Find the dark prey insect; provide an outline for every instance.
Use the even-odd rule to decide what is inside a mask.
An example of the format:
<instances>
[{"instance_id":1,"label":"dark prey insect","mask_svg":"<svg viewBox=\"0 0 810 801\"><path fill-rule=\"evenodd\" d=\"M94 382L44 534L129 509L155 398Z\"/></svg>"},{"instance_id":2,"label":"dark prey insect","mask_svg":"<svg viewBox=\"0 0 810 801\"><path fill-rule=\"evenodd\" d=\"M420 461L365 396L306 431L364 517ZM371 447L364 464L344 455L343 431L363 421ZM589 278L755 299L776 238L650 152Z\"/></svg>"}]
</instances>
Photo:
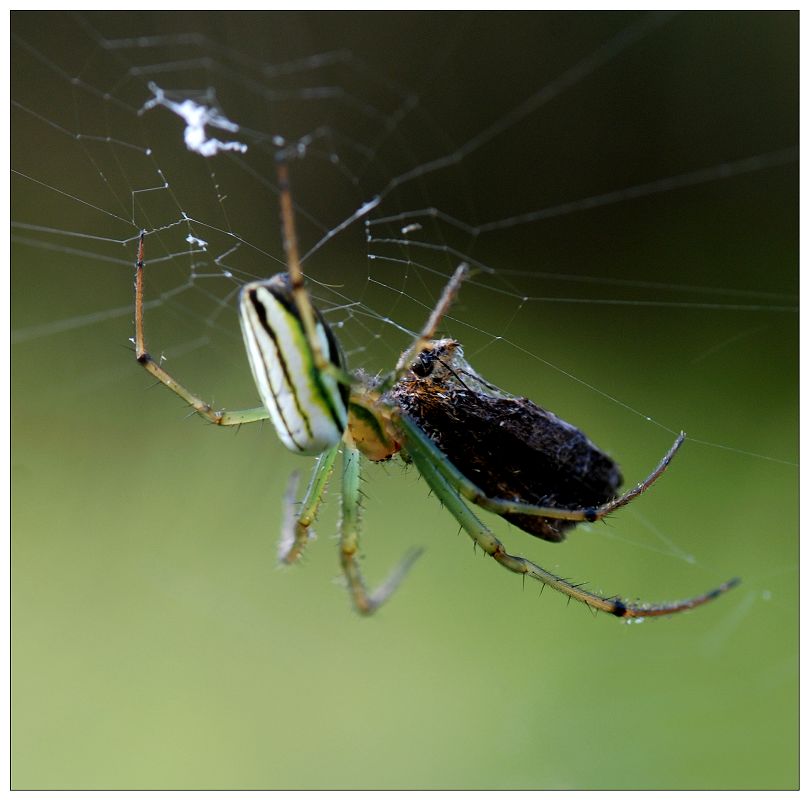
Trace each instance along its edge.
<instances>
[{"instance_id":1,"label":"dark prey insect","mask_svg":"<svg viewBox=\"0 0 810 801\"><path fill-rule=\"evenodd\" d=\"M450 339L434 341L421 353L409 372L394 386L390 394L403 411L413 418L449 461L487 497L509 499L536 506L567 510L576 509L593 510L590 519L595 519L596 509L614 499L622 482L622 476L616 464L575 427L527 399L511 396L483 379L465 361L460 343ZM502 511L502 516L528 533L548 541L559 542L565 539L565 532L576 524L575 520Z\"/></svg>"},{"instance_id":2,"label":"dark prey insect","mask_svg":"<svg viewBox=\"0 0 810 801\"><path fill-rule=\"evenodd\" d=\"M358 564L360 454L372 461L385 461L397 455L414 464L434 494L478 546L509 570L537 580L590 607L627 619L671 614L703 605L736 585L736 578L692 599L659 604L640 604L592 593L522 557L509 554L486 525L473 512L465 500L501 516L533 536L557 543L580 521L598 521L643 493L666 469L685 437L681 434L650 476L622 495L617 494L623 479L614 461L587 439L581 431L525 398L512 396L482 379L465 360L459 342L434 336L468 272L465 264L456 269L424 327L386 378L374 381L361 373L349 375L338 341L309 297L298 255L286 162L279 158L279 184L288 272L243 286L238 306L247 355L263 406L245 411L218 411L179 384L146 350L143 326L144 233L140 240L136 272L135 357L151 374L186 401L200 415L216 425L231 426L270 418L283 444L295 453L319 455L297 514L294 510L294 482L287 497L288 519L283 529L279 557L285 564L297 561L311 536L311 527L340 451L343 463L339 558L356 610L369 615L389 597L419 553L411 551L377 591L367 592Z\"/></svg>"}]
</instances>

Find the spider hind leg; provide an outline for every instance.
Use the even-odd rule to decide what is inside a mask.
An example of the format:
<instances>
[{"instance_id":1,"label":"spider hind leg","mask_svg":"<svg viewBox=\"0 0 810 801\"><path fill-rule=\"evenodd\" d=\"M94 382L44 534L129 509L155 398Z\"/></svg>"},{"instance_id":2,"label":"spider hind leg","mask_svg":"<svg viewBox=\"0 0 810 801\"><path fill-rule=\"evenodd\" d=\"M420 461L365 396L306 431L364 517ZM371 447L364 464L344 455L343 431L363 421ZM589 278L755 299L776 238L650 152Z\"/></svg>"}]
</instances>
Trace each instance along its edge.
<instances>
[{"instance_id":1,"label":"spider hind leg","mask_svg":"<svg viewBox=\"0 0 810 801\"><path fill-rule=\"evenodd\" d=\"M144 249L145 231L140 233L136 262L135 285L135 335L134 339L136 360L155 378L185 401L194 412L215 425L224 426L237 426L267 419L269 414L265 407L234 411L216 410L199 396L193 393L173 378L147 350L144 331Z\"/></svg>"},{"instance_id":2,"label":"spider hind leg","mask_svg":"<svg viewBox=\"0 0 810 801\"><path fill-rule=\"evenodd\" d=\"M299 561L307 544L314 536L311 530L332 473L339 446L336 445L318 457L303 499L297 512L295 497L298 481L298 472L292 474L285 498L285 512L278 552L279 562L290 565Z\"/></svg>"},{"instance_id":3,"label":"spider hind leg","mask_svg":"<svg viewBox=\"0 0 810 801\"><path fill-rule=\"evenodd\" d=\"M391 596L416 560L422 554L422 549L414 549L408 552L383 583L375 591L368 593L359 566L359 557L360 451L344 444L343 469L342 508L340 531L340 561L355 609L362 615L371 615Z\"/></svg>"}]
</instances>

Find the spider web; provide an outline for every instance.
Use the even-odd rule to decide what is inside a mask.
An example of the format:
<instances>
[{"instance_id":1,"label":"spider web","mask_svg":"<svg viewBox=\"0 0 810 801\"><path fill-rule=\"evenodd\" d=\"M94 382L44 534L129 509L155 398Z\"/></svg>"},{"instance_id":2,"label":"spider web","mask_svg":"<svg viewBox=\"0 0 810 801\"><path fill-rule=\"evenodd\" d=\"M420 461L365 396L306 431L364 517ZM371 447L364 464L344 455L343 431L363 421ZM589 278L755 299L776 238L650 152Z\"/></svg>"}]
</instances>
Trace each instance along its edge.
<instances>
[{"instance_id":1,"label":"spider web","mask_svg":"<svg viewBox=\"0 0 810 801\"><path fill-rule=\"evenodd\" d=\"M244 363L233 302L242 283L284 269L274 163L280 148L289 153L298 233L313 296L344 345L351 366L373 372L388 370L422 324L456 265L466 261L474 272L442 328L464 343L467 356L482 375L577 422L611 453L621 454L628 480L644 477L682 427L690 434L692 483L680 487L710 520L689 522L709 529L730 515L776 516L788 531L796 524L792 506L766 510L767 486L795 488L797 324L795 178L797 155L792 63L786 17L769 17L767 34L746 27L741 18L622 14L486 18L470 15L330 16L46 15L14 14L12 69L12 240L14 244L14 358L36 342L66 348L112 329L123 343L131 334L131 277L138 232L147 232L147 340L179 379L223 407L253 406L249 378L234 386L232 372ZM616 526L597 533L701 569L711 582L728 577L716 550L696 555L643 507L626 510L641 533L628 537ZM123 352L64 382L64 393L105 393L132 368ZM713 505L707 487L723 472L747 487L744 501L733 493ZM794 568L788 559L752 579L758 598ZM735 69L740 49L748 49L748 71Z\"/></svg>"}]
</instances>

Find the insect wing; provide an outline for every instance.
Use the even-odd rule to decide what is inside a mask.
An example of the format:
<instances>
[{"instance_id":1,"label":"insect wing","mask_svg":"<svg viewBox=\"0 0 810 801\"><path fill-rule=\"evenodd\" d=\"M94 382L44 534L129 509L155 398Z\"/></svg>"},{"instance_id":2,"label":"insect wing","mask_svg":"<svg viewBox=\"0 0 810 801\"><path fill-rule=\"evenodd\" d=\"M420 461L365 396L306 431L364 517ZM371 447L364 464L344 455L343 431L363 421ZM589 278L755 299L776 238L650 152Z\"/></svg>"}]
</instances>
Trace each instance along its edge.
<instances>
[{"instance_id":1,"label":"insect wing","mask_svg":"<svg viewBox=\"0 0 810 801\"><path fill-rule=\"evenodd\" d=\"M288 275L281 273L268 280L245 285L240 294L240 319L247 355L259 394L270 415L279 437L288 449L301 454L319 454L335 445L343 435L347 420L347 398L345 390L332 376L322 373L318 368L300 316L290 290ZM342 358L338 344L324 320L316 312L316 331L321 351L337 367L342 368Z\"/></svg>"}]
</instances>

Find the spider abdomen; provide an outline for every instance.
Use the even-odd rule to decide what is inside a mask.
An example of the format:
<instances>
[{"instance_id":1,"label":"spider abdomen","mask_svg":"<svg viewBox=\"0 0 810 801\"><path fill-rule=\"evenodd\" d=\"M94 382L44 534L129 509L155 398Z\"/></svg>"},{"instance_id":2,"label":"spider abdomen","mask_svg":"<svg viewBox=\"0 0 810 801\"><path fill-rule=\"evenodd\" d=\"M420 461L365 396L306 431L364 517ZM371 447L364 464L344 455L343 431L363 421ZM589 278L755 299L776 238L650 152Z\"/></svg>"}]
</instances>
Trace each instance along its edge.
<instances>
[{"instance_id":1,"label":"spider abdomen","mask_svg":"<svg viewBox=\"0 0 810 801\"><path fill-rule=\"evenodd\" d=\"M345 430L348 413L348 391L332 377L317 368L313 351L308 341L304 324L293 298L290 280L287 274L281 273L267 280L245 284L240 293L240 320L248 359L260 397L272 420L280 439L288 449L301 454L319 454L339 442ZM343 369L343 356L336 339L317 309L313 309L318 346L334 367Z\"/></svg>"}]
</instances>

